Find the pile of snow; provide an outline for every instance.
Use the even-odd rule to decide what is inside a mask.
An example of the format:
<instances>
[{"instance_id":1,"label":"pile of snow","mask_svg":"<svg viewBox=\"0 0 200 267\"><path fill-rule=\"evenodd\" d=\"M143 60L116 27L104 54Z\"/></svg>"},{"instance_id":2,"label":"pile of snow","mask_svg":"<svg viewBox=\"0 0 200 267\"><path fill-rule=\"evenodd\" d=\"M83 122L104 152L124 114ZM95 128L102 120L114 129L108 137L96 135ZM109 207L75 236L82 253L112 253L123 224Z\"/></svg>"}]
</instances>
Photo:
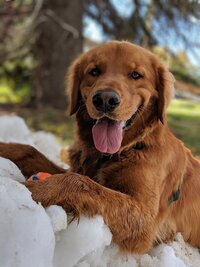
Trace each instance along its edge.
<instances>
[{"instance_id":1,"label":"pile of snow","mask_svg":"<svg viewBox=\"0 0 200 267\"><path fill-rule=\"evenodd\" d=\"M16 165L7 159L0 158L0 267L69 267L73 266L80 267L170 267L200 267L200 258L199 251L184 242L181 235L177 235L177 241L169 244L163 244L156 247L148 254L140 255L122 254L119 250L118 246L112 243L112 236L102 217L96 216L92 219L82 216L79 221L74 221L68 224L67 215L61 207L55 206L48 207L46 210L40 205L35 203L31 198L31 194L20 182L24 182L24 177ZM35 133L31 133L22 119L16 116L0 116L0 141L9 142L17 142L30 144L34 146L58 164L61 164L59 157L60 147L55 138L50 134L42 132Z\"/></svg>"}]
</instances>

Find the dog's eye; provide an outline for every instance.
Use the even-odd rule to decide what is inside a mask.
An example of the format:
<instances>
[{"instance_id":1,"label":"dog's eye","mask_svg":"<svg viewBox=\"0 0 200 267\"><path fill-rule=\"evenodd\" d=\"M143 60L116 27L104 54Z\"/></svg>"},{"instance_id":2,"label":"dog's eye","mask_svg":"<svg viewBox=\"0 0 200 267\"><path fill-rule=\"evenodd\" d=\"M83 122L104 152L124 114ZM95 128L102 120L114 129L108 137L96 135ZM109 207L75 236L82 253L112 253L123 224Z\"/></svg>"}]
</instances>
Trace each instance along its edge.
<instances>
[{"instance_id":1,"label":"dog's eye","mask_svg":"<svg viewBox=\"0 0 200 267\"><path fill-rule=\"evenodd\" d=\"M101 74L101 70L98 68L96 67L92 69L89 73L90 75L95 76L99 76Z\"/></svg>"},{"instance_id":2,"label":"dog's eye","mask_svg":"<svg viewBox=\"0 0 200 267\"><path fill-rule=\"evenodd\" d=\"M135 80L139 80L137 79L143 78L143 75L138 72L134 71L131 73L130 72L130 77L134 79Z\"/></svg>"}]
</instances>

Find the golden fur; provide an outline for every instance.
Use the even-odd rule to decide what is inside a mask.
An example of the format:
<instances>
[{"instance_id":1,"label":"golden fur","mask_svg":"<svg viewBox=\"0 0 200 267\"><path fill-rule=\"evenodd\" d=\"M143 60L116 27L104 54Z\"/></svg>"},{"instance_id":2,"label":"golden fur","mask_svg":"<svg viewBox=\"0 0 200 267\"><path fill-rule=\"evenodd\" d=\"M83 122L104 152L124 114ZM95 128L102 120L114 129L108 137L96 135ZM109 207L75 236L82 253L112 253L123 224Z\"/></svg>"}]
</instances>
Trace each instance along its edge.
<instances>
[{"instance_id":1,"label":"golden fur","mask_svg":"<svg viewBox=\"0 0 200 267\"><path fill-rule=\"evenodd\" d=\"M125 251L140 253L146 252L159 242L166 242L173 239L175 233L181 232L185 240L195 246L200 246L200 162L192 156L190 151L171 133L166 124L166 109L174 93L174 78L161 61L152 54L141 47L125 42L112 41L93 49L85 54L81 55L72 65L69 71L68 90L71 101L70 114L76 113L77 131L75 142L69 153L71 165L70 171L66 171L49 162L44 156L29 146L13 144L0 144L0 155L9 158L14 161L27 176L39 171L46 171L55 174L44 181L30 182L24 183L32 193L33 199L42 203L45 207L52 204L62 205L68 212L72 210L76 215L83 214L90 216L97 214L102 215L113 234L113 240ZM119 94L121 99L120 105L113 112L108 115L110 119L127 121L136 109L140 106L138 114L128 130L124 131L123 141L118 152L110 156L106 156L99 152L94 146L92 135L92 128L95 121L103 116L101 112L97 111L92 102L92 98L98 89L105 90L110 87ZM130 71L138 71L144 76L140 79L136 80L130 78ZM90 75L90 71L97 66L101 69L101 74L97 76ZM169 202L169 200L180 189L180 199Z\"/></svg>"}]
</instances>

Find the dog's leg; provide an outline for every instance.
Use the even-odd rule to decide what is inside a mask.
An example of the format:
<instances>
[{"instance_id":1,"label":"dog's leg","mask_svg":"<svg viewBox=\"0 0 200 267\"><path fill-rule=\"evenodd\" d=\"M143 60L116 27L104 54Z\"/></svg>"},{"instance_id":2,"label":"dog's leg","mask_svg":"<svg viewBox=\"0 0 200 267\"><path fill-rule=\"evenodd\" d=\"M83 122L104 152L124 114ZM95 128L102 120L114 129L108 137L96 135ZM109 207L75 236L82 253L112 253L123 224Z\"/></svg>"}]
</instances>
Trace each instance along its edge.
<instances>
[{"instance_id":1,"label":"dog's leg","mask_svg":"<svg viewBox=\"0 0 200 267\"><path fill-rule=\"evenodd\" d=\"M48 172L52 174L63 173L67 171L64 169L54 164L35 148L29 145L22 144L8 143L1 143L0 141L0 157L3 157L9 159L15 163L26 177L28 177L35 173L40 172Z\"/></svg>"},{"instance_id":2,"label":"dog's leg","mask_svg":"<svg viewBox=\"0 0 200 267\"><path fill-rule=\"evenodd\" d=\"M156 215L158 211L158 199L151 190L150 195L146 195L148 201L144 201L137 194L137 198L133 196L127 195L107 188L93 181L88 177L69 172L67 173L58 175L54 175L43 181L30 181L24 182L28 189L32 192L32 196L35 201L41 202L44 207L54 204L61 205L67 211L74 211L76 215L84 214L88 216L92 216L97 214L102 215L106 223L109 227L113 235L113 241L120 245L121 248L126 251L133 252L142 253L149 250L152 246L155 233L155 225Z\"/></svg>"}]
</instances>

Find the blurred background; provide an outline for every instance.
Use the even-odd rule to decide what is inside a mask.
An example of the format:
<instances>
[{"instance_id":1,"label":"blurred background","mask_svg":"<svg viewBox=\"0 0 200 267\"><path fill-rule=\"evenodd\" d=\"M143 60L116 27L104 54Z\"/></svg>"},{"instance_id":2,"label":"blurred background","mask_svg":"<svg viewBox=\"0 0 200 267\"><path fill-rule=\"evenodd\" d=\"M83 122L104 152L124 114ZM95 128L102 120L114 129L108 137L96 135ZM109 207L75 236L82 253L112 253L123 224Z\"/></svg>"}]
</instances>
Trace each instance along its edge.
<instances>
[{"instance_id":1,"label":"blurred background","mask_svg":"<svg viewBox=\"0 0 200 267\"><path fill-rule=\"evenodd\" d=\"M66 112L68 101L65 95L65 85L66 71L73 59L83 52L99 44L112 39L131 41L147 48L164 60L176 79L176 96L169 108L168 113L169 124L175 134L180 138L192 149L194 153L200 155L200 0L182 0L84 0L0 0L0 114L13 113L22 116L33 130L43 130L53 132L63 143L68 144L72 143L74 134L73 118L67 118Z\"/></svg>"}]
</instances>

